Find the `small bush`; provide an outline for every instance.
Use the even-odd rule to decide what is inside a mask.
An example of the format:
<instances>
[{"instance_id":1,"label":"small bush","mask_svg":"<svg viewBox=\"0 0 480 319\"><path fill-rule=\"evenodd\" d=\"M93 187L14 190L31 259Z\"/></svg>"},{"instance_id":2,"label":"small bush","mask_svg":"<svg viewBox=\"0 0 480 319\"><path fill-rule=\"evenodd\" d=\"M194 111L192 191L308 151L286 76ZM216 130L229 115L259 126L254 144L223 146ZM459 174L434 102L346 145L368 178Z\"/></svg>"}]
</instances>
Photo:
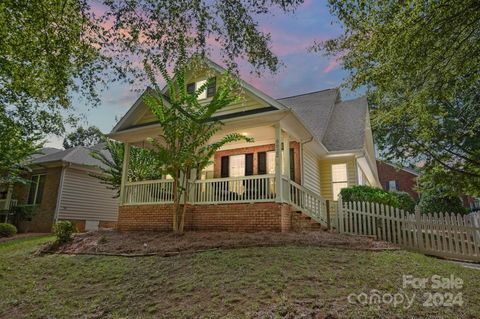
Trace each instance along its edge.
<instances>
[{"instance_id":1,"label":"small bush","mask_svg":"<svg viewBox=\"0 0 480 319\"><path fill-rule=\"evenodd\" d=\"M414 199L407 193L401 192L388 192L378 188L367 186L358 185L342 189L341 193L342 199L345 202L357 201L364 202L370 202L382 204L390 206L401 209L408 212L414 212L415 203Z\"/></svg>"},{"instance_id":2,"label":"small bush","mask_svg":"<svg viewBox=\"0 0 480 319\"><path fill-rule=\"evenodd\" d=\"M389 192L392 194L397 197L399 204L398 202L398 207L408 212L414 212L416 203L414 198L409 194L405 192Z\"/></svg>"},{"instance_id":3,"label":"small bush","mask_svg":"<svg viewBox=\"0 0 480 319\"><path fill-rule=\"evenodd\" d=\"M77 232L77 230L75 224L69 221L61 221L57 223L53 226L53 230L54 234L57 238L56 242L61 243L65 243L69 242L73 240L73 233Z\"/></svg>"},{"instance_id":4,"label":"small bush","mask_svg":"<svg viewBox=\"0 0 480 319\"><path fill-rule=\"evenodd\" d=\"M461 199L457 196L450 196L438 194L429 192L422 194L419 204L420 211L423 213L454 213L467 214L468 210L464 207L463 207Z\"/></svg>"},{"instance_id":5,"label":"small bush","mask_svg":"<svg viewBox=\"0 0 480 319\"><path fill-rule=\"evenodd\" d=\"M0 223L0 237L10 237L16 234L17 234L17 229L14 225L7 223Z\"/></svg>"}]
</instances>

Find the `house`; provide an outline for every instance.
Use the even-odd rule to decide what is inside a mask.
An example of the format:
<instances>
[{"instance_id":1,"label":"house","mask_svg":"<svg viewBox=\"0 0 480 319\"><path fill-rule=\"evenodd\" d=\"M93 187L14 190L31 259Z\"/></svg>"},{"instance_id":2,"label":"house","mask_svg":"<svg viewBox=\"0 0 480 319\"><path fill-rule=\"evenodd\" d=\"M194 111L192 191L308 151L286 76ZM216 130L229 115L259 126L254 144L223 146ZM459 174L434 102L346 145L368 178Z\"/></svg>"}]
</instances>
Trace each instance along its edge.
<instances>
[{"instance_id":1,"label":"house","mask_svg":"<svg viewBox=\"0 0 480 319\"><path fill-rule=\"evenodd\" d=\"M285 231L297 227L303 217L325 226L328 202L336 201L341 188L359 184L380 186L375 159L374 148L366 97L343 102L338 88L330 89L276 99L269 96L245 81L240 80L242 91L239 101L217 112L213 117L224 122L223 130L212 138L211 143L230 132L237 132L255 139L254 143L240 142L230 143L218 151L212 159L213 164L201 172L201 178L191 181L193 189L186 218L186 229L240 231ZM172 180L167 179L141 182L131 182L123 178L118 223L119 230L170 230L172 221ZM156 138L162 130L141 95L108 135L112 138L125 143L126 150L124 163L128 163L130 146L148 147L147 138ZM205 64L194 69L188 74L187 89L199 88L210 77L221 77L225 69L206 59ZM198 98L207 102L216 91L216 83ZM129 168L124 166L124 177Z\"/></svg>"},{"instance_id":2,"label":"house","mask_svg":"<svg viewBox=\"0 0 480 319\"><path fill-rule=\"evenodd\" d=\"M94 150L102 151L104 144L99 144L92 148L87 148L80 146L65 150L50 148L44 148L30 159L32 171L23 176L31 182L26 185L15 185L10 195L12 205L31 205L35 207L35 212L31 220L20 222L20 231L35 232L50 232L55 221L60 220L72 220L80 231L98 229L99 227L112 228L116 225L118 210L118 199L115 191L109 189L96 178L90 175L101 173L98 166L103 165L89 154Z\"/></svg>"},{"instance_id":3,"label":"house","mask_svg":"<svg viewBox=\"0 0 480 319\"><path fill-rule=\"evenodd\" d=\"M421 175L417 170L409 168L400 168L390 163L377 160L378 174L382 187L388 191L400 191L409 193L417 202L420 199L421 195L417 190L417 178ZM468 209L476 210L480 208L480 199L471 196L463 195L460 198L464 207Z\"/></svg>"},{"instance_id":4,"label":"house","mask_svg":"<svg viewBox=\"0 0 480 319\"><path fill-rule=\"evenodd\" d=\"M377 160L377 164L378 172L379 177L382 188L388 191L397 191L406 192L412 196L416 201L420 197L418 192L416 191L417 181L419 174L416 170L409 168L404 168L400 169L394 165L387 162Z\"/></svg>"}]
</instances>

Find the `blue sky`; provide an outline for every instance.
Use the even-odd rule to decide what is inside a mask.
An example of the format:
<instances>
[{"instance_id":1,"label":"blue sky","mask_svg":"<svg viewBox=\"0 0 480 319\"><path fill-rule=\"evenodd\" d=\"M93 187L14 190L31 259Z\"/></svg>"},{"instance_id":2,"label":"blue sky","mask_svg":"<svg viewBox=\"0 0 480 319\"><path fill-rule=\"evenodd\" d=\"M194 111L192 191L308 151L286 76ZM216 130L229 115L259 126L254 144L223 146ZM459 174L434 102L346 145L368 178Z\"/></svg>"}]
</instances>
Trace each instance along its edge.
<instances>
[{"instance_id":1,"label":"blue sky","mask_svg":"<svg viewBox=\"0 0 480 319\"><path fill-rule=\"evenodd\" d=\"M275 12L267 17L262 17L258 19L261 29L271 33L272 41L272 50L280 59L283 65L277 74L264 73L260 79L250 74L250 66L246 64L240 65L240 71L242 78L266 93L276 98L299 94L339 86L347 74L342 70L339 62L334 58L326 57L319 53L308 52L308 48L315 40L319 41L338 36L341 32L341 27L329 12L326 1L313 0L307 1L293 13L287 14ZM126 84L115 83L110 85L101 92L101 102L99 106L92 109L86 106L86 102L80 99L74 101L74 106L77 112L83 115L83 119L78 125L87 126L94 125L100 128L103 132L108 133L113 127L118 119L125 114L136 99L139 93ZM60 147L64 137L51 136L47 144L49 146ZM348 99L357 94L342 90L343 97Z\"/></svg>"}]
</instances>

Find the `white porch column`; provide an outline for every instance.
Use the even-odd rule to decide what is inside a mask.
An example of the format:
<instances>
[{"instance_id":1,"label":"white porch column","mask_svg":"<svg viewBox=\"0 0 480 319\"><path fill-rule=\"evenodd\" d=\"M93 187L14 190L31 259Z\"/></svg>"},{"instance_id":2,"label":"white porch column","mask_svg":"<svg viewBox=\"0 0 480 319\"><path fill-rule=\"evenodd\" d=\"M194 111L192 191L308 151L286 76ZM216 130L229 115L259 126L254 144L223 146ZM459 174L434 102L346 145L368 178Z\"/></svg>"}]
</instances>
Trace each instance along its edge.
<instances>
[{"instance_id":1,"label":"white porch column","mask_svg":"<svg viewBox=\"0 0 480 319\"><path fill-rule=\"evenodd\" d=\"M284 131L283 134L283 156L284 154L283 161L283 175L287 177L289 181L290 179L290 144L289 137L288 133Z\"/></svg>"},{"instance_id":2,"label":"white porch column","mask_svg":"<svg viewBox=\"0 0 480 319\"><path fill-rule=\"evenodd\" d=\"M282 161L281 138L282 138L281 133L281 128L279 124L276 124L275 127L275 180L276 202L282 202Z\"/></svg>"},{"instance_id":3,"label":"white porch column","mask_svg":"<svg viewBox=\"0 0 480 319\"><path fill-rule=\"evenodd\" d=\"M284 185L282 181L282 184L283 200L289 202L290 202L290 144L288 132L284 131L283 134L283 172L288 181L288 185L286 182Z\"/></svg>"},{"instance_id":4,"label":"white porch column","mask_svg":"<svg viewBox=\"0 0 480 319\"><path fill-rule=\"evenodd\" d=\"M122 174L120 190L120 205L123 205L125 201L125 184L128 180L129 161L130 159L130 145L127 141L124 144L124 154L122 170Z\"/></svg>"}]
</instances>

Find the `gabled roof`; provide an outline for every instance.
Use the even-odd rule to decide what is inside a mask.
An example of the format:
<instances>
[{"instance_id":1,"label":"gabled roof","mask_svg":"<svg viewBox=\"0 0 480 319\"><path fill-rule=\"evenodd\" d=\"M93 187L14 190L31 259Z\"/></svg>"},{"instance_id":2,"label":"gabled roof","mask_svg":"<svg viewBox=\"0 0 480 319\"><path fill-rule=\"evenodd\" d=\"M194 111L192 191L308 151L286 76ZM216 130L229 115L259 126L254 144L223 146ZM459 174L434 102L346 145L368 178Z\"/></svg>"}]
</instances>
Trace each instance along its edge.
<instances>
[{"instance_id":1,"label":"gabled roof","mask_svg":"<svg viewBox=\"0 0 480 319\"><path fill-rule=\"evenodd\" d=\"M105 145L104 143L100 143L90 148L79 146L65 150L58 150L49 154L45 155L36 156L31 159L30 163L39 165L49 163L58 162L69 163L86 166L98 166L102 167L104 165L102 163L91 156L91 152L94 150L100 150L104 155L110 156L109 152L104 149Z\"/></svg>"},{"instance_id":2,"label":"gabled roof","mask_svg":"<svg viewBox=\"0 0 480 319\"><path fill-rule=\"evenodd\" d=\"M277 99L284 104L297 114L303 122L310 130L317 140L322 143L323 137L327 128L332 111L339 96L339 88L335 88L298 95Z\"/></svg>"},{"instance_id":3,"label":"gabled roof","mask_svg":"<svg viewBox=\"0 0 480 319\"><path fill-rule=\"evenodd\" d=\"M45 155L49 155L55 153L63 151L60 149L49 147L45 147L47 148L42 148L39 152L30 156L30 159L32 159L45 156Z\"/></svg>"},{"instance_id":4,"label":"gabled roof","mask_svg":"<svg viewBox=\"0 0 480 319\"><path fill-rule=\"evenodd\" d=\"M240 85L255 96L262 100L266 102L270 105L280 110L282 110L286 109L285 105L284 105L277 100L271 97L262 91L254 87L245 81L240 78L239 81ZM207 65L216 71L220 73L222 73L226 71L226 69L222 67L213 61L207 58L204 58L205 61Z\"/></svg>"},{"instance_id":5,"label":"gabled roof","mask_svg":"<svg viewBox=\"0 0 480 319\"><path fill-rule=\"evenodd\" d=\"M300 117L305 125L310 129L317 141L321 142L329 151L350 151L362 149L364 145L365 135L367 109L367 101L365 97L360 98L348 101L341 101L339 87L330 89L293 96L279 99L279 101L287 106Z\"/></svg>"},{"instance_id":6,"label":"gabled roof","mask_svg":"<svg viewBox=\"0 0 480 319\"><path fill-rule=\"evenodd\" d=\"M366 117L368 109L367 108L367 101L366 97L362 97L353 100L337 103L334 108L325 134L323 140L324 145L331 151L351 150L355 150L363 148L365 139Z\"/></svg>"},{"instance_id":7,"label":"gabled roof","mask_svg":"<svg viewBox=\"0 0 480 319\"><path fill-rule=\"evenodd\" d=\"M284 110L288 108L277 100L271 97L260 90L257 89L248 83L241 79L239 79L239 83L246 91L264 102L270 106L264 109L267 111L276 110ZM148 92L152 92L152 90L149 86L136 101L134 104L113 128L111 133L115 133L128 128L126 124L129 118L135 114L143 103L143 98L144 94ZM211 60L207 58L202 58L207 66L218 73L222 73L226 71L226 69ZM166 86L162 90L164 94L166 91ZM246 111L244 115L249 115Z\"/></svg>"},{"instance_id":8,"label":"gabled roof","mask_svg":"<svg viewBox=\"0 0 480 319\"><path fill-rule=\"evenodd\" d=\"M366 135L368 107L367 101L365 97L342 102L339 88L334 88L277 99L271 97L240 79L240 85L248 92L266 103L269 107L253 110L255 114L261 111L291 110L313 136L317 142L321 144L330 152L357 151L364 149ZM134 127L128 124L128 119L132 118L141 113L140 108L142 97L140 97L125 115L117 124L111 132L114 133ZM209 59L204 59L207 66L216 72L223 73L225 69ZM229 114L224 116L240 117L251 113L247 112ZM149 125L152 123L146 123L138 125Z\"/></svg>"}]
</instances>

